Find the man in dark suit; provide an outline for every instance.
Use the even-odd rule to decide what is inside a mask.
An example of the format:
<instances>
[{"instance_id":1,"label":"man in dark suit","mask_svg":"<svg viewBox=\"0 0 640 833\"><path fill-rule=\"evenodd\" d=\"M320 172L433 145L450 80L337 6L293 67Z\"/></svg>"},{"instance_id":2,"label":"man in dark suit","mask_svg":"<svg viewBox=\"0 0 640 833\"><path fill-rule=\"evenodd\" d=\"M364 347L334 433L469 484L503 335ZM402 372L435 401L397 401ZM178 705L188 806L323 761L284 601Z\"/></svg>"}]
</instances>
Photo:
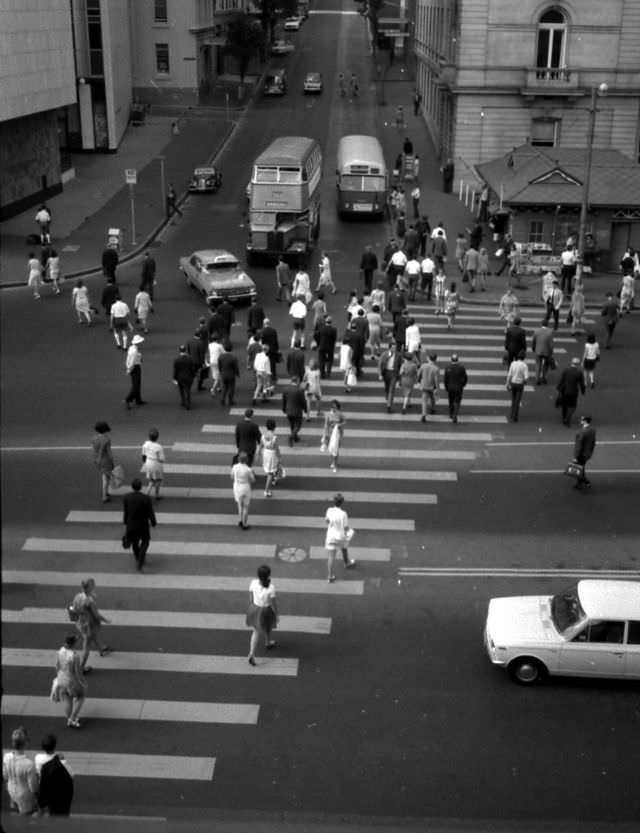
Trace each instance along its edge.
<instances>
[{"instance_id":1,"label":"man in dark suit","mask_svg":"<svg viewBox=\"0 0 640 833\"><path fill-rule=\"evenodd\" d=\"M221 316L224 322L227 337L229 337L231 332L231 328L235 320L235 316L233 307L229 301L224 298L218 306L216 311L219 316Z\"/></svg>"},{"instance_id":2,"label":"man in dark suit","mask_svg":"<svg viewBox=\"0 0 640 833\"><path fill-rule=\"evenodd\" d=\"M290 378L296 378L302 380L305 374L305 355L300 341L296 340L292 350L290 350L287 356L286 365L287 372Z\"/></svg>"},{"instance_id":3,"label":"man in dark suit","mask_svg":"<svg viewBox=\"0 0 640 833\"><path fill-rule=\"evenodd\" d=\"M141 492L142 484L140 479L136 477L131 484L132 491L123 497L123 520L126 535L132 547L138 571L142 571L150 540L150 526L156 527L156 520L151 497Z\"/></svg>"},{"instance_id":4,"label":"man in dark suit","mask_svg":"<svg viewBox=\"0 0 640 833\"><path fill-rule=\"evenodd\" d=\"M114 248L108 247L103 251L102 260L103 273L105 277L116 279L116 269L119 262L119 258L117 250Z\"/></svg>"},{"instance_id":5,"label":"man in dark suit","mask_svg":"<svg viewBox=\"0 0 640 833\"><path fill-rule=\"evenodd\" d=\"M330 316L326 316L323 325L318 329L316 338L318 354L318 360L321 378L330 378L333 363L335 347L337 339L337 328L332 324L332 320Z\"/></svg>"},{"instance_id":6,"label":"man in dark suit","mask_svg":"<svg viewBox=\"0 0 640 833\"><path fill-rule=\"evenodd\" d=\"M263 307L257 303L257 298L253 296L248 310L247 323L248 334L256 333L262 329L264 323L265 315Z\"/></svg>"},{"instance_id":7,"label":"man in dark suit","mask_svg":"<svg viewBox=\"0 0 640 833\"><path fill-rule=\"evenodd\" d=\"M518 357L520 352L526 353L526 330L521 326L521 318L517 316L513 319L513 323L506 329L504 348L507 355L507 367Z\"/></svg>"},{"instance_id":8,"label":"man in dark suit","mask_svg":"<svg viewBox=\"0 0 640 833\"><path fill-rule=\"evenodd\" d=\"M222 386L222 392L221 405L228 404L231 408L234 404L235 388L236 380L240 375L237 357L232 352L230 342L226 341L224 347L224 352L219 356L218 364Z\"/></svg>"},{"instance_id":9,"label":"man in dark suit","mask_svg":"<svg viewBox=\"0 0 640 833\"><path fill-rule=\"evenodd\" d=\"M173 381L178 387L180 395L180 405L188 410L191 408L191 390L194 379L198 372L198 367L187 351L187 347L184 345L179 346L179 354L174 361L173 370Z\"/></svg>"},{"instance_id":10,"label":"man in dark suit","mask_svg":"<svg viewBox=\"0 0 640 833\"><path fill-rule=\"evenodd\" d=\"M591 482L586 476L586 463L592 457L596 444L596 432L592 425L592 417L586 415L581 417L581 429L577 434L575 439L574 454L574 460L582 466L582 473L578 478L574 488L578 489L587 488L591 487Z\"/></svg>"},{"instance_id":11,"label":"man in dark suit","mask_svg":"<svg viewBox=\"0 0 640 833\"><path fill-rule=\"evenodd\" d=\"M208 340L205 342L201 337L201 331L199 326L195 332L194 336L188 341L186 346L188 354L196 368L198 376L198 381L197 390L203 390L203 384L208 375L208 369L205 364L208 351Z\"/></svg>"},{"instance_id":12,"label":"man in dark suit","mask_svg":"<svg viewBox=\"0 0 640 833\"><path fill-rule=\"evenodd\" d=\"M111 308L116 301L121 299L120 293L114 277L109 277L102 291L101 300L101 305L104 309L106 318L109 319L111 310Z\"/></svg>"},{"instance_id":13,"label":"man in dark suit","mask_svg":"<svg viewBox=\"0 0 640 833\"><path fill-rule=\"evenodd\" d=\"M585 394L584 374L581 365L581 360L575 356L572 360L571 366L563 370L557 386L558 396L558 403L561 408L562 418L563 425L570 427L572 417L576 409L579 393Z\"/></svg>"},{"instance_id":14,"label":"man in dark suit","mask_svg":"<svg viewBox=\"0 0 640 833\"><path fill-rule=\"evenodd\" d=\"M260 341L269 348L268 354L271 370L272 381L274 384L277 380L276 366L278 361L279 347L278 335L276 329L272 326L269 318L265 318L263 324L264 324L260 332Z\"/></svg>"},{"instance_id":15,"label":"man in dark suit","mask_svg":"<svg viewBox=\"0 0 640 833\"><path fill-rule=\"evenodd\" d=\"M360 269L363 273L364 287L365 294L370 294L373 284L374 275L378 267L378 259L371 245L367 245L362 255L360 263Z\"/></svg>"},{"instance_id":16,"label":"man in dark suit","mask_svg":"<svg viewBox=\"0 0 640 833\"><path fill-rule=\"evenodd\" d=\"M146 291L153 302L154 297L154 288L156 280L156 264L155 260L151 255L149 251L146 251L142 263L141 280L140 289Z\"/></svg>"},{"instance_id":17,"label":"man in dark suit","mask_svg":"<svg viewBox=\"0 0 640 833\"><path fill-rule=\"evenodd\" d=\"M458 414L465 386L467 385L468 379L467 373L465 368L459 361L457 354L452 354L450 363L445 370L444 377L444 386L448 394L449 410L449 414L453 423L458 423Z\"/></svg>"},{"instance_id":18,"label":"man in dark suit","mask_svg":"<svg viewBox=\"0 0 640 833\"><path fill-rule=\"evenodd\" d=\"M294 378L291 382L290 386L283 391L282 402L282 410L287 417L290 427L289 447L294 445L292 444L299 442L299 432L301 428L304 414L308 411L306 398L300 384L299 380Z\"/></svg>"},{"instance_id":19,"label":"man in dark suit","mask_svg":"<svg viewBox=\"0 0 640 833\"><path fill-rule=\"evenodd\" d=\"M221 342L227 340L229 333L227 329L227 323L225 317L219 313L217 309L214 308L208 322L208 331L209 337L217 334Z\"/></svg>"},{"instance_id":20,"label":"man in dark suit","mask_svg":"<svg viewBox=\"0 0 640 833\"><path fill-rule=\"evenodd\" d=\"M261 432L259 427L256 422L252 419L254 412L252 408L245 410L244 419L236 424L235 433L235 437L238 453L245 452L247 456L247 465L252 466L256 450L261 441Z\"/></svg>"}]
</instances>

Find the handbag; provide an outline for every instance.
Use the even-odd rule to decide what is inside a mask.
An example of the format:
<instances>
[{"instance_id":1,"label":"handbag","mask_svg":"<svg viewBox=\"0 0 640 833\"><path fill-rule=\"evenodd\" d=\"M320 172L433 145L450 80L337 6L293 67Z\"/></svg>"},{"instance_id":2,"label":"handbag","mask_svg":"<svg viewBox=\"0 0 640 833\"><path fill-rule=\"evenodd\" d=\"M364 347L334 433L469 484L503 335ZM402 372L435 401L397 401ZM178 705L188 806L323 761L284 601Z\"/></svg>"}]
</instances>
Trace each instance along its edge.
<instances>
[{"instance_id":1,"label":"handbag","mask_svg":"<svg viewBox=\"0 0 640 833\"><path fill-rule=\"evenodd\" d=\"M565 475L573 478L580 479L584 476L584 466L574 460L567 463L564 473Z\"/></svg>"},{"instance_id":2,"label":"handbag","mask_svg":"<svg viewBox=\"0 0 640 833\"><path fill-rule=\"evenodd\" d=\"M351 542L355 534L355 530L353 528L349 527L345 530L345 540L348 544L349 543Z\"/></svg>"},{"instance_id":3,"label":"handbag","mask_svg":"<svg viewBox=\"0 0 640 833\"><path fill-rule=\"evenodd\" d=\"M121 542L123 549L128 550L131 546L131 542L126 532L121 538Z\"/></svg>"},{"instance_id":4,"label":"handbag","mask_svg":"<svg viewBox=\"0 0 640 833\"><path fill-rule=\"evenodd\" d=\"M351 367L347 374L346 383L348 387L355 387L357 384L357 379L355 371Z\"/></svg>"},{"instance_id":5,"label":"handbag","mask_svg":"<svg viewBox=\"0 0 640 833\"><path fill-rule=\"evenodd\" d=\"M110 474L110 485L114 488L120 488L124 482L125 478L123 467L120 465L116 465L113 469Z\"/></svg>"}]
</instances>

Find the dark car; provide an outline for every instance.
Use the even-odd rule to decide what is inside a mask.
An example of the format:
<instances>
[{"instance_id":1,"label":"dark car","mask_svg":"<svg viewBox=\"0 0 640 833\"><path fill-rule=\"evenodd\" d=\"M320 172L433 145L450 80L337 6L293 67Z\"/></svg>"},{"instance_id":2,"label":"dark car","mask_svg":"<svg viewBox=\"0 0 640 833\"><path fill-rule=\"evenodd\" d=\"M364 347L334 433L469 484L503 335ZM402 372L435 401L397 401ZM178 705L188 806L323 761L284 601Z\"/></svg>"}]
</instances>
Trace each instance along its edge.
<instances>
[{"instance_id":1,"label":"dark car","mask_svg":"<svg viewBox=\"0 0 640 833\"><path fill-rule=\"evenodd\" d=\"M212 166L203 166L195 169L191 180L188 187L189 192L194 192L198 193L207 192L215 192L220 187L222 179L222 175L216 167Z\"/></svg>"}]
</instances>

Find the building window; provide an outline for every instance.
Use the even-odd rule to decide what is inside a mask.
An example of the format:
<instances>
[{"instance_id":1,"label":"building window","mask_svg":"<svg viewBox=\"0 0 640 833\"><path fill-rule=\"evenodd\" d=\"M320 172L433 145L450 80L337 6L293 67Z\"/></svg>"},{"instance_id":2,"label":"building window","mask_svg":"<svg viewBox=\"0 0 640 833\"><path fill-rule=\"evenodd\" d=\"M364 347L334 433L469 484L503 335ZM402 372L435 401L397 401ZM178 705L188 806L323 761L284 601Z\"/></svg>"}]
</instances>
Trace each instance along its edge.
<instances>
[{"instance_id":1,"label":"building window","mask_svg":"<svg viewBox=\"0 0 640 833\"><path fill-rule=\"evenodd\" d=\"M169 74L169 45L160 43L155 45L156 57L156 71L160 74Z\"/></svg>"},{"instance_id":2,"label":"building window","mask_svg":"<svg viewBox=\"0 0 640 833\"><path fill-rule=\"evenodd\" d=\"M168 23L168 17L167 0L154 0L154 23Z\"/></svg>"},{"instance_id":3,"label":"building window","mask_svg":"<svg viewBox=\"0 0 640 833\"><path fill-rule=\"evenodd\" d=\"M566 19L563 13L557 9L550 9L541 16L538 27L537 54L536 62L537 78L547 80L565 80Z\"/></svg>"},{"instance_id":4,"label":"building window","mask_svg":"<svg viewBox=\"0 0 640 833\"><path fill-rule=\"evenodd\" d=\"M536 220L530 222L529 235L528 242L533 244L542 243L544 242L544 222Z\"/></svg>"},{"instance_id":5,"label":"building window","mask_svg":"<svg viewBox=\"0 0 640 833\"><path fill-rule=\"evenodd\" d=\"M558 121L554 119L533 119L531 127L531 144L535 146L542 146L551 147L556 146L558 135Z\"/></svg>"}]
</instances>

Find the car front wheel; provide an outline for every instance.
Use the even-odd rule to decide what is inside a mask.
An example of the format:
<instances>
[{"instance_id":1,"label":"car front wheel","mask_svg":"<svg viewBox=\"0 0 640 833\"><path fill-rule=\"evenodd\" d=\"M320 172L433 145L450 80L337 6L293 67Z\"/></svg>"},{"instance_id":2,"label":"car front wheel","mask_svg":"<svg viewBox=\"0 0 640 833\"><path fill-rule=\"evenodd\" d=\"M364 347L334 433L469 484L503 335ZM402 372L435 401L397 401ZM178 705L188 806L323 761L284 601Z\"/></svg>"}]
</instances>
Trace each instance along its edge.
<instances>
[{"instance_id":1,"label":"car front wheel","mask_svg":"<svg viewBox=\"0 0 640 833\"><path fill-rule=\"evenodd\" d=\"M546 676L546 669L542 663L535 659L530 657L521 657L510 663L508 670L513 681L521 685L533 685L542 681Z\"/></svg>"}]
</instances>

